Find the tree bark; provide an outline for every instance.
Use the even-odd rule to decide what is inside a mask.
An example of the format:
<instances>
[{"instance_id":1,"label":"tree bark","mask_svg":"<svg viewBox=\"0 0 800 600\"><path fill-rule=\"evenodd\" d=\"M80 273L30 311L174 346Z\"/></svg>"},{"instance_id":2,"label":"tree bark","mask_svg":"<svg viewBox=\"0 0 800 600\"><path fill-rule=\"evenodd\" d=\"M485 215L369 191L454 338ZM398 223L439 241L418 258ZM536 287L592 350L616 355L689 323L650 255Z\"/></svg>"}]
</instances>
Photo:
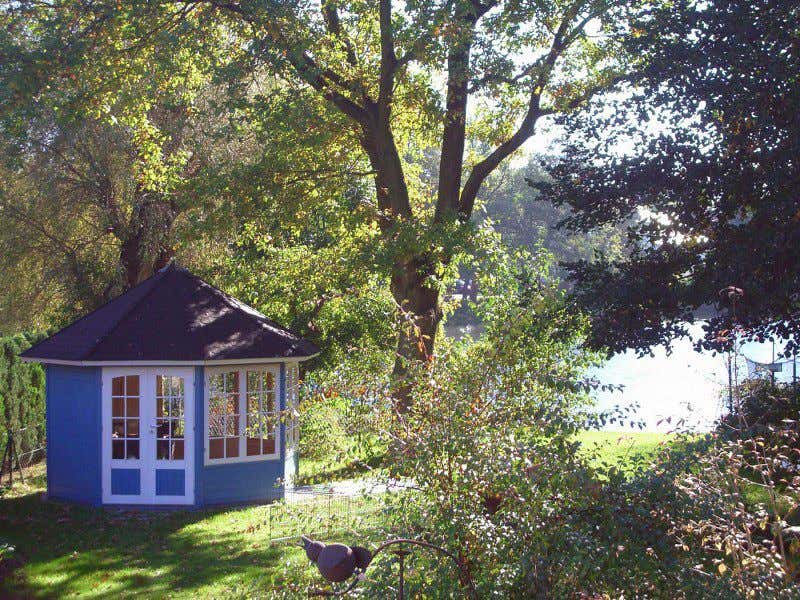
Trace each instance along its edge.
<instances>
[{"instance_id":1,"label":"tree bark","mask_svg":"<svg viewBox=\"0 0 800 600\"><path fill-rule=\"evenodd\" d=\"M397 352L393 372L395 406L398 412L403 413L411 406L411 382L409 376L413 363L426 363L432 358L437 330L442 317L438 290L428 285L427 278L432 274L433 266L426 257L418 255L396 265L391 278L391 292L398 306L398 331Z\"/></svg>"},{"instance_id":2,"label":"tree bark","mask_svg":"<svg viewBox=\"0 0 800 600\"><path fill-rule=\"evenodd\" d=\"M120 265L122 270L124 289L129 289L142 282L168 263L174 253L171 243L171 232L176 216L175 212L167 201L159 198L145 198L136 203L124 232L114 232L120 237Z\"/></svg>"}]
</instances>

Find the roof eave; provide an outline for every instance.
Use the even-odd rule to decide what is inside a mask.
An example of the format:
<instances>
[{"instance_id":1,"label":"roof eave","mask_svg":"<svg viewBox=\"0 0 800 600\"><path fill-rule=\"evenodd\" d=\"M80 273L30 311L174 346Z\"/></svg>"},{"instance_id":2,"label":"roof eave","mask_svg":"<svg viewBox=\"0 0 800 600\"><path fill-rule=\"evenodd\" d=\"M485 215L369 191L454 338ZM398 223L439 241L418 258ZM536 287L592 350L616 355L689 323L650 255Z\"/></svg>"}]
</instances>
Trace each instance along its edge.
<instances>
[{"instance_id":1,"label":"roof eave","mask_svg":"<svg viewBox=\"0 0 800 600\"><path fill-rule=\"evenodd\" d=\"M24 362L35 362L46 364L69 366L82 366L86 367L97 366L204 366L227 365L256 364L271 364L291 362L303 362L318 356L319 352L310 355L302 356L257 358L228 359L214 360L193 360L189 361L173 360L109 360L103 361L81 360L71 360L48 358L39 358L31 356L20 356L20 360Z\"/></svg>"}]
</instances>

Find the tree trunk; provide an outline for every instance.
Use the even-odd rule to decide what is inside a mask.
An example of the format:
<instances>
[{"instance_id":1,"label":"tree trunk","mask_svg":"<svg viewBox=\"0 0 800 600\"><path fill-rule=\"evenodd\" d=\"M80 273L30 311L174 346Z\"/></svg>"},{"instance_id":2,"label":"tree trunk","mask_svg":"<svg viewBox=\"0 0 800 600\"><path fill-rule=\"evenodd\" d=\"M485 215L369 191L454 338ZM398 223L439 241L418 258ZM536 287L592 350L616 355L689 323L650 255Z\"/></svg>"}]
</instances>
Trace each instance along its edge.
<instances>
[{"instance_id":1,"label":"tree trunk","mask_svg":"<svg viewBox=\"0 0 800 600\"><path fill-rule=\"evenodd\" d=\"M140 283L168 263L174 253L171 243L171 232L175 217L174 211L168 203L153 199L145 199L135 205L124 234L121 238L120 261L124 279L123 284L126 290Z\"/></svg>"},{"instance_id":2,"label":"tree trunk","mask_svg":"<svg viewBox=\"0 0 800 600\"><path fill-rule=\"evenodd\" d=\"M391 280L391 292L398 305L398 333L397 350L393 372L393 394L396 409L401 413L407 411L411 404L411 394L412 382L409 376L414 365L429 361L433 355L436 333L442 314L439 302L439 291L427 285L426 279L432 272L432 266L425 256L416 256L395 266Z\"/></svg>"}]
</instances>

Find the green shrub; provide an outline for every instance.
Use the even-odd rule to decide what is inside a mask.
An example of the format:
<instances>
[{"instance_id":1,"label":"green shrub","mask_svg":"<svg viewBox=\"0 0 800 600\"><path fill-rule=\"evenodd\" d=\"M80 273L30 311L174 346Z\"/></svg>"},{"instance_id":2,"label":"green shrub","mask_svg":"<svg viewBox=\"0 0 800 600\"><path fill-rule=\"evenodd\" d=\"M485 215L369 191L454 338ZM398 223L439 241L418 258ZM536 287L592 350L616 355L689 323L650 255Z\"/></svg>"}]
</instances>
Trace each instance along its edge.
<instances>
[{"instance_id":1,"label":"green shrub","mask_svg":"<svg viewBox=\"0 0 800 600\"><path fill-rule=\"evenodd\" d=\"M14 431L24 430L16 439L18 450L21 454L45 445L45 380L44 371L40 364L22 362L19 358L20 353L44 337L42 334L19 334L0 338L0 445L0 453L4 450L9 430Z\"/></svg>"},{"instance_id":2,"label":"green shrub","mask_svg":"<svg viewBox=\"0 0 800 600\"><path fill-rule=\"evenodd\" d=\"M350 446L347 433L345 429L344 416L346 409L346 402L343 398L336 396L330 396L320 393L303 399L300 405L300 415L299 419L301 435L299 445L301 458L334 463L342 459L348 453Z\"/></svg>"}]
</instances>

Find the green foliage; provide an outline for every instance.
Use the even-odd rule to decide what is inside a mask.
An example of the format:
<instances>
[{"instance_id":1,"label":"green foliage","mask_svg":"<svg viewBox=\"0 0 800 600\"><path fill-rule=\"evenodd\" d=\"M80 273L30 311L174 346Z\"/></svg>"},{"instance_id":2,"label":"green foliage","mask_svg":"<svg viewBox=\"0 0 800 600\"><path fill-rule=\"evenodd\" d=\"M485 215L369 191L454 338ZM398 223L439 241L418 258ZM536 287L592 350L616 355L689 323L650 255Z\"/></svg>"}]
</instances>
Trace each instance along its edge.
<instances>
[{"instance_id":1,"label":"green foliage","mask_svg":"<svg viewBox=\"0 0 800 600\"><path fill-rule=\"evenodd\" d=\"M727 431L735 432L739 435L749 434L756 436L766 434L770 428L791 425L795 423L800 412L800 396L797 385L793 383L773 382L768 378L756 378L743 381L733 392L735 400L732 412L724 416L719 425L719 431L723 434Z\"/></svg>"},{"instance_id":2,"label":"green foliage","mask_svg":"<svg viewBox=\"0 0 800 600\"><path fill-rule=\"evenodd\" d=\"M4 451L8 433L26 429L20 434L15 435L16 450L21 454L45 445L45 375L41 365L34 363L23 363L19 358L19 354L33 344L42 339L42 335L19 334L21 335L0 338L0 452Z\"/></svg>"},{"instance_id":3,"label":"green foliage","mask_svg":"<svg viewBox=\"0 0 800 600\"><path fill-rule=\"evenodd\" d=\"M592 501L587 493L595 483L574 434L583 427L589 402L580 385L593 357L578 350L585 322L566 308L554 282L548 278L547 262L519 251L510 257L497 257L484 282L487 299L482 312L487 334L480 340L457 344L435 360L428 373L416 379L413 405L407 413L389 416L383 430L390 447L392 468L413 478L414 492L389 496L398 530L442 545L460 559L466 573L461 575L445 560L426 561L420 590L437 590L436 583L451 582L465 594L471 584L477 587L479 597L554 595L568 588L567 577L558 582L543 579L545 566L541 561L563 531L563 515L578 512Z\"/></svg>"},{"instance_id":4,"label":"green foliage","mask_svg":"<svg viewBox=\"0 0 800 600\"><path fill-rule=\"evenodd\" d=\"M631 60L610 30L639 3L591 2L406 2L309 4L275 1L244 3L192 2L78 3L64 0L51 3L12 3L0 11L3 101L0 129L26 164L31 133L49 133L87 122L122 128L131 149L129 180L153 202L153 195L198 228L193 246L182 249L190 264L210 265L231 252L242 227L272 213L268 228L295 213L307 218L330 199L323 178L346 177L354 189L370 183L370 197L360 197L357 232L378 229L371 242L376 261L367 263L373 275L391 281L392 301L424 329L420 353L400 330L397 346L404 359L417 359L432 351L442 307L438 296L472 246L474 230L467 225L484 179L533 135L539 118L576 109L627 69ZM441 156L438 183L427 180L419 159L426 153ZM163 251L172 252L176 235L170 219L147 231L163 234ZM294 260L310 260L302 244L276 244L282 250L295 245ZM184 121L192 126L179 133L170 126ZM211 201L215 209L189 213ZM156 117L176 113L182 118L161 120ZM89 176L89 188L96 188L96 178ZM341 202L338 211L351 211Z\"/></svg>"},{"instance_id":5,"label":"green foliage","mask_svg":"<svg viewBox=\"0 0 800 600\"><path fill-rule=\"evenodd\" d=\"M386 281L386 269L376 256L376 228L363 225L362 195L358 189L339 189L331 183L329 199L320 202L304 216L292 215L281 210L274 214L278 202L265 202L245 218L226 254L220 256L208 267L213 279L230 293L314 341L322 348L322 354L314 362L314 366L330 366L342 363L357 349L385 368L387 355L392 347L394 309Z\"/></svg>"},{"instance_id":6,"label":"green foliage","mask_svg":"<svg viewBox=\"0 0 800 600\"><path fill-rule=\"evenodd\" d=\"M344 416L346 409L346 401L342 398L335 398L327 399L321 395L316 398L307 399L301 403L300 418L301 437L300 442L300 454L303 460L308 459L316 461L324 461L329 464L342 462L350 447L344 422Z\"/></svg>"},{"instance_id":7,"label":"green foliage","mask_svg":"<svg viewBox=\"0 0 800 600\"><path fill-rule=\"evenodd\" d=\"M620 256L625 235L621 228L607 227L588 232L570 231L557 226L571 215L569 208L553 205L545 195L531 189L531 184L547 180L547 173L539 158L533 157L522 167L508 166L502 169L487 182L488 191L484 203L483 210L505 243L514 247L523 246L532 249L541 246L553 255L556 264L581 260L592 260L599 254L609 259ZM562 274L562 268L557 268L557 273Z\"/></svg>"},{"instance_id":8,"label":"green foliage","mask_svg":"<svg viewBox=\"0 0 800 600\"><path fill-rule=\"evenodd\" d=\"M724 333L742 326L753 339L789 338L788 351L793 353L800 326L797 295L800 252L799 200L796 183L800 170L795 159L800 153L800 87L796 84L800 75L800 7L791 0L658 1L619 29L627 50L641 57L641 68L628 83L565 122L571 136L545 195L576 210L568 225L585 231L600 226L627 224L627 256L621 260L611 256L571 265L577 302L594 317L593 345L621 350L632 347L646 353L650 346L688 335L688 323L709 316L701 346L728 349L732 340ZM744 291L735 306L721 291L731 285Z\"/></svg>"}]
</instances>

